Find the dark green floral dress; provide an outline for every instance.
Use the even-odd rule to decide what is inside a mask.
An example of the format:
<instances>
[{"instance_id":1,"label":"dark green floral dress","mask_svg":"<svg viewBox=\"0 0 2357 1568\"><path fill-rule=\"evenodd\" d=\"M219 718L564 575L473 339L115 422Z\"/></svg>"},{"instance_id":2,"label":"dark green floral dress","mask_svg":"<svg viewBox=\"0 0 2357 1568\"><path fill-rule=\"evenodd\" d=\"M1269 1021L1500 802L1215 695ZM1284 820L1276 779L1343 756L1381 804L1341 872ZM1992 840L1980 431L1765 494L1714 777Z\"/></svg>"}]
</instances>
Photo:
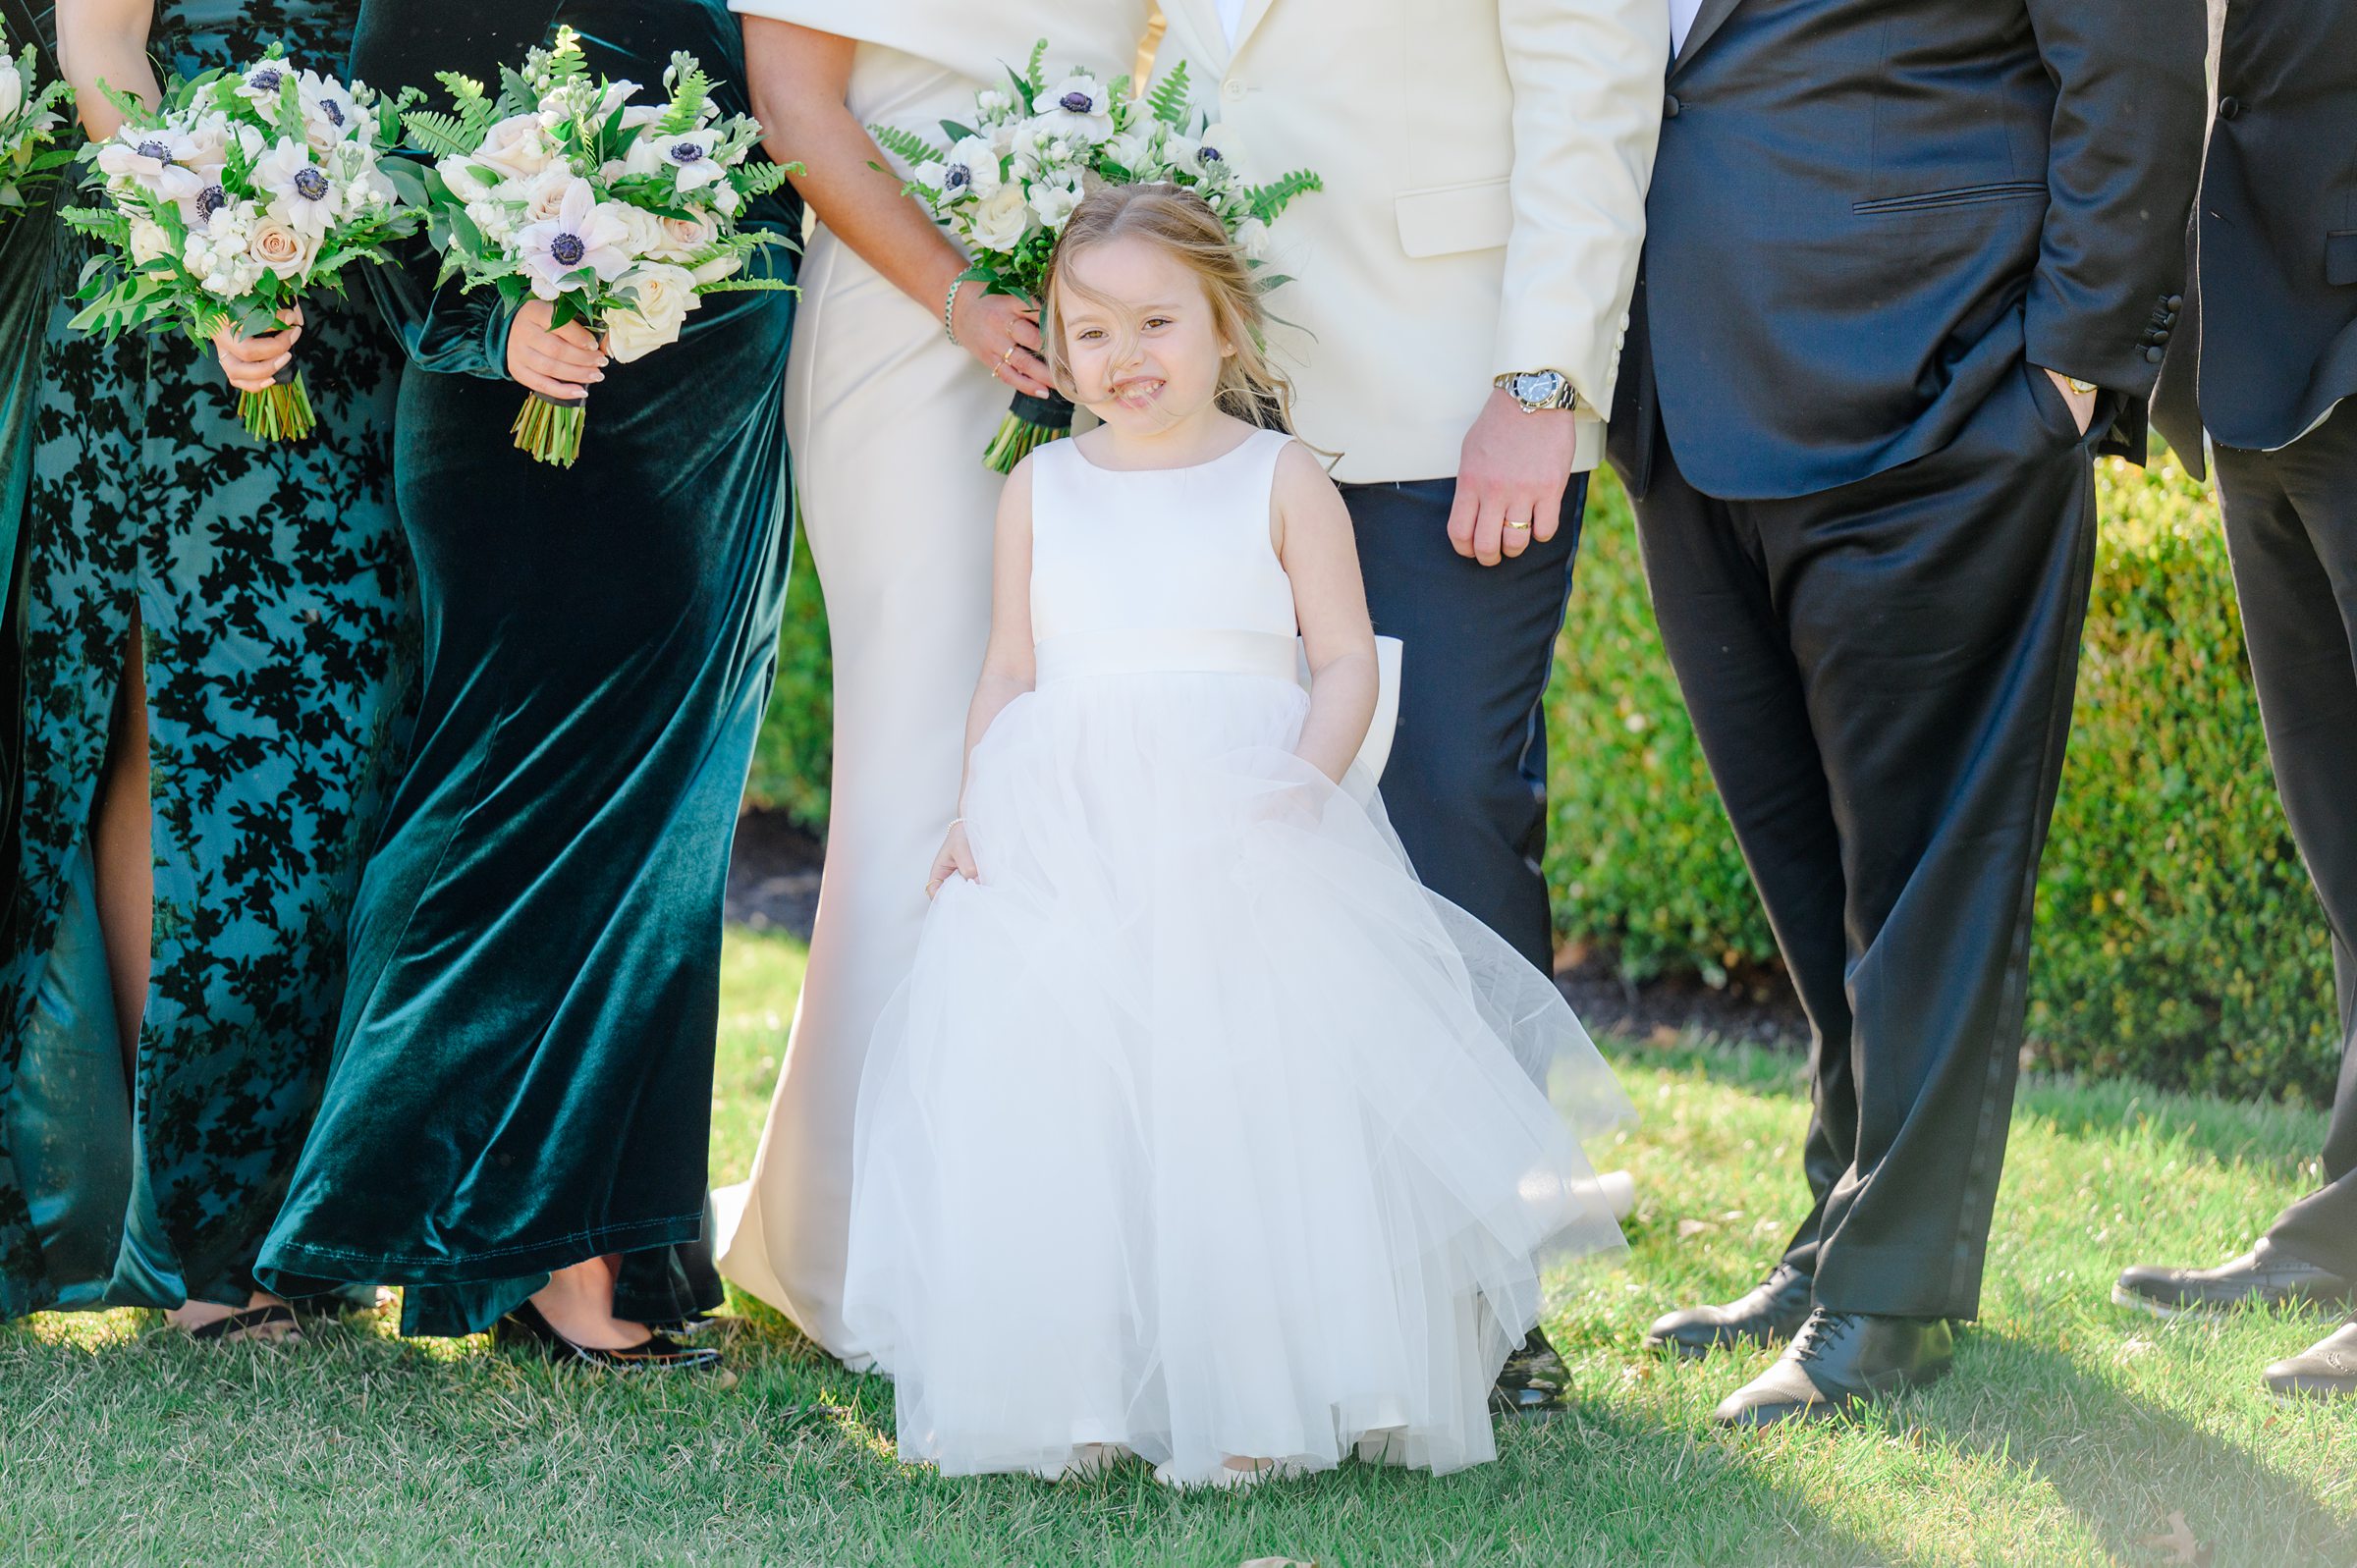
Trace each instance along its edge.
<instances>
[{"instance_id":1,"label":"dark green floral dress","mask_svg":"<svg viewBox=\"0 0 2357 1568\"><path fill-rule=\"evenodd\" d=\"M0 1317L45 1308L247 1300L256 1257L316 1109L343 996L348 910L406 739L417 625L410 568L392 501L391 449L398 348L358 292L311 305L301 360L320 426L305 442L264 447L246 434L210 351L178 338L137 337L109 347L67 331L65 306L51 314L23 548L30 553L24 616L27 773L16 889L0 973ZM88 831L135 606L142 623L154 814L153 977L135 1061L122 1062L92 899ZM353 35L357 0L164 0L150 38L158 62L184 75L249 56L274 39L304 65L341 73ZM70 289L82 252L58 243L52 297Z\"/></svg>"}]
</instances>

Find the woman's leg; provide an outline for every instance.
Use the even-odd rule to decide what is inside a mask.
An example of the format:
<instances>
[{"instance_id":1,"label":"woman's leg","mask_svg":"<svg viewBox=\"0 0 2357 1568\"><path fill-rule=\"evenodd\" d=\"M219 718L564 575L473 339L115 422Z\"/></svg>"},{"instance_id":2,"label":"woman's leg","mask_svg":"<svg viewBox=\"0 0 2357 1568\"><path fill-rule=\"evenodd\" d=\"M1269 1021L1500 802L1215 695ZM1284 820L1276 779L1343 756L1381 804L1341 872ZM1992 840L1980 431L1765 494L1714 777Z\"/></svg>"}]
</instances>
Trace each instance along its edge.
<instances>
[{"instance_id":1,"label":"woman's leg","mask_svg":"<svg viewBox=\"0 0 2357 1568\"><path fill-rule=\"evenodd\" d=\"M150 980L154 889L147 720L140 620L135 611L127 635L127 646L107 753L92 812L91 837L97 907L127 1080L136 1083L137 1047Z\"/></svg>"},{"instance_id":2,"label":"woman's leg","mask_svg":"<svg viewBox=\"0 0 2357 1568\"><path fill-rule=\"evenodd\" d=\"M602 1256L552 1271L548 1284L530 1299L553 1329L575 1344L588 1349L621 1350L637 1347L648 1340L652 1331L644 1325L617 1319L613 1310L618 1259Z\"/></svg>"}]
</instances>

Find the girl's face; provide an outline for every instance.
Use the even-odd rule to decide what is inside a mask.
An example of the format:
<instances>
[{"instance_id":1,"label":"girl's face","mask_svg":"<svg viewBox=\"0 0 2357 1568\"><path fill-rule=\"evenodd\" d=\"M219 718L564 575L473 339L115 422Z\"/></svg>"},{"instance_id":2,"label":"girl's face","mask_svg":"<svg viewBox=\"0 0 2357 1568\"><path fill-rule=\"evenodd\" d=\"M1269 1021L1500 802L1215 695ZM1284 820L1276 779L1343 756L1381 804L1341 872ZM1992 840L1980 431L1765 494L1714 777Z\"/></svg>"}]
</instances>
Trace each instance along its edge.
<instances>
[{"instance_id":1,"label":"girl's face","mask_svg":"<svg viewBox=\"0 0 2357 1568\"><path fill-rule=\"evenodd\" d=\"M1125 435L1153 436L1197 416L1215 404L1224 359L1235 351L1217 329L1213 308L1197 276L1170 253L1141 239L1125 236L1088 249L1066 262L1058 301L1067 360L1081 404Z\"/></svg>"}]
</instances>

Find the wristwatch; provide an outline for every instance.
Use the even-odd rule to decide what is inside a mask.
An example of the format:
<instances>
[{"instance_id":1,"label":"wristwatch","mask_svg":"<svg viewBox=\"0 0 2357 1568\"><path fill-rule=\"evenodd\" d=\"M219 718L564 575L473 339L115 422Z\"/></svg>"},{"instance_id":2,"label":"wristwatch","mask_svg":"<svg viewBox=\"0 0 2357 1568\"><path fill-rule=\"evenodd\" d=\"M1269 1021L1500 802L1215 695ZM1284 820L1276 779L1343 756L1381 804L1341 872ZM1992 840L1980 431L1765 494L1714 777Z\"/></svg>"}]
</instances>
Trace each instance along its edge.
<instances>
[{"instance_id":1,"label":"wristwatch","mask_svg":"<svg viewBox=\"0 0 2357 1568\"><path fill-rule=\"evenodd\" d=\"M2095 396L2101 389L2099 384L2078 377L2064 376L2064 382L2073 393L2083 397Z\"/></svg>"},{"instance_id":2,"label":"wristwatch","mask_svg":"<svg viewBox=\"0 0 2357 1568\"><path fill-rule=\"evenodd\" d=\"M1507 373L1494 379L1494 386L1513 399L1525 413L1550 409L1575 409L1578 406L1578 397L1568 378L1556 369Z\"/></svg>"}]
</instances>

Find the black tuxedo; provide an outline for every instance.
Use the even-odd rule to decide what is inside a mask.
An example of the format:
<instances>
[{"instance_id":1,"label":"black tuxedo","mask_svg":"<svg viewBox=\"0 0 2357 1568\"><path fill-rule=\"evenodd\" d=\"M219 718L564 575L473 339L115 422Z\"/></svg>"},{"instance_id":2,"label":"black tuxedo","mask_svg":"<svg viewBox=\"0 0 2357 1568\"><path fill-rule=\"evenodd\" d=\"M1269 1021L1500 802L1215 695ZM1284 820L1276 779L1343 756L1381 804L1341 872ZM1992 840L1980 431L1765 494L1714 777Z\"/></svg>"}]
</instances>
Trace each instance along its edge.
<instances>
[{"instance_id":1,"label":"black tuxedo","mask_svg":"<svg viewBox=\"0 0 2357 1568\"><path fill-rule=\"evenodd\" d=\"M2032 892L2063 757L2094 548L2093 450L2142 448L2142 409L2182 299L2183 231L2198 169L2203 90L2202 0L1707 0L1671 72L1643 274L1612 426L1613 456L1633 489L1657 617L1708 760L1814 1030L1815 1111L1803 1157L1815 1203L1786 1251L1826 1309L1918 1318L1974 1315L2024 1027ZM2095 427L2083 437L2042 364L2106 388Z\"/></svg>"},{"instance_id":2,"label":"black tuxedo","mask_svg":"<svg viewBox=\"0 0 2357 1568\"><path fill-rule=\"evenodd\" d=\"M2357 1277L2357 801L2350 784L2357 771L2357 10L2342 0L2231 0L2221 16L2219 97L2192 234L2198 329L2173 346L2153 415L2173 446L2198 465L2209 432L2249 653L2280 794L2333 937L2343 1061L2324 1161L2326 1186L2279 1217L2269 1237L2278 1247L2346 1277Z\"/></svg>"},{"instance_id":3,"label":"black tuxedo","mask_svg":"<svg viewBox=\"0 0 2357 1568\"><path fill-rule=\"evenodd\" d=\"M2183 270L2173 246L2189 197L2186 148L2199 134L2199 0L1707 0L1670 71L1663 132L1648 208L1648 249L1631 340L1650 334L1652 353L1632 353L1611 428L1615 460L1641 490L1650 475L1655 400L1689 480L1728 500L1790 497L1831 490L1941 450L2023 357L2113 390L2118 430L2111 450L2141 454L2143 396L2154 384Z\"/></svg>"}]
</instances>

